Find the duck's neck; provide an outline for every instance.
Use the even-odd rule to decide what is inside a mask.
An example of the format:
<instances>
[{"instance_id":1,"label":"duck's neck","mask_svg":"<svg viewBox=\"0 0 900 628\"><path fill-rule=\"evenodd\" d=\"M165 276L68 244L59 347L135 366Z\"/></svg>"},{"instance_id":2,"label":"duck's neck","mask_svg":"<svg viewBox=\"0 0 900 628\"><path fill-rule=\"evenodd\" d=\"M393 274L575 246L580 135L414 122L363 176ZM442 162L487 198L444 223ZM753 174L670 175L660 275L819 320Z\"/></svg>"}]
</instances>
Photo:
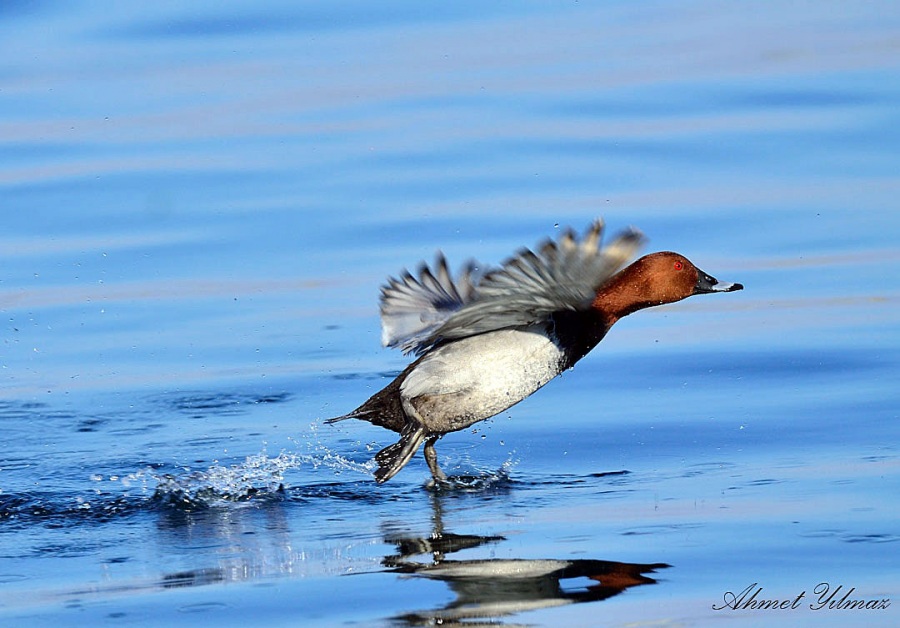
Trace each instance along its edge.
<instances>
[{"instance_id":1,"label":"duck's neck","mask_svg":"<svg viewBox=\"0 0 900 628\"><path fill-rule=\"evenodd\" d=\"M621 318L641 309L657 305L662 302L650 296L650 284L644 264L639 260L621 271L599 290L594 299L591 308L586 311L563 311L555 313L552 320L555 334L559 343L565 350L564 368L568 368L583 357L603 339L611 327Z\"/></svg>"},{"instance_id":2,"label":"duck's neck","mask_svg":"<svg viewBox=\"0 0 900 628\"><path fill-rule=\"evenodd\" d=\"M642 309L661 304L658 300L651 299L647 293L648 280L640 263L635 263L621 271L598 291L592 303L591 309L606 321L607 329L620 319L632 313Z\"/></svg>"}]
</instances>

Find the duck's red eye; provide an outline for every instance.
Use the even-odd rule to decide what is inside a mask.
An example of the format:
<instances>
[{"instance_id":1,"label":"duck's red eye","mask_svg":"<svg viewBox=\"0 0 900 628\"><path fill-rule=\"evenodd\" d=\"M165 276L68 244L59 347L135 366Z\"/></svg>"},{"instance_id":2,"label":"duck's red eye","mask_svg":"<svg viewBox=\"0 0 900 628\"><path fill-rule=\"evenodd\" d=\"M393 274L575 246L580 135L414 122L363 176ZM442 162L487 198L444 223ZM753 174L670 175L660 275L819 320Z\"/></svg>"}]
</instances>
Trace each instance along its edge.
<instances>
[{"instance_id":1,"label":"duck's red eye","mask_svg":"<svg viewBox=\"0 0 900 628\"><path fill-rule=\"evenodd\" d=\"M682 262L680 261L675 261L674 264L674 268L677 272L678 271L682 270L684 266Z\"/></svg>"}]
</instances>

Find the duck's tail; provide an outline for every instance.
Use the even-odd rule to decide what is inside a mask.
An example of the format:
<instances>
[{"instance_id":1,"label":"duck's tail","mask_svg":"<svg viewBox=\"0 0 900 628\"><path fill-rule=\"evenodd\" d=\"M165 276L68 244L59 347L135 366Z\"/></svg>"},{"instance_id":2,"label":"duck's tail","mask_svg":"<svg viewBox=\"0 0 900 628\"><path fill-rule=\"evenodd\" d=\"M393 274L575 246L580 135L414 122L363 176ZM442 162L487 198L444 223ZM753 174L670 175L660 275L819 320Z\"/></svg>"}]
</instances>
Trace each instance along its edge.
<instances>
[{"instance_id":1,"label":"duck's tail","mask_svg":"<svg viewBox=\"0 0 900 628\"><path fill-rule=\"evenodd\" d=\"M350 419L355 419L370 420L369 415L375 414L371 411L367 411L358 409L352 412L325 420L323 424L333 424Z\"/></svg>"},{"instance_id":2,"label":"duck's tail","mask_svg":"<svg viewBox=\"0 0 900 628\"><path fill-rule=\"evenodd\" d=\"M423 426L412 423L408 423L401 433L401 437L399 441L383 449L376 454L375 459L379 466L374 474L376 481L380 484L386 482L396 475L411 459L426 437L425 430Z\"/></svg>"}]
</instances>

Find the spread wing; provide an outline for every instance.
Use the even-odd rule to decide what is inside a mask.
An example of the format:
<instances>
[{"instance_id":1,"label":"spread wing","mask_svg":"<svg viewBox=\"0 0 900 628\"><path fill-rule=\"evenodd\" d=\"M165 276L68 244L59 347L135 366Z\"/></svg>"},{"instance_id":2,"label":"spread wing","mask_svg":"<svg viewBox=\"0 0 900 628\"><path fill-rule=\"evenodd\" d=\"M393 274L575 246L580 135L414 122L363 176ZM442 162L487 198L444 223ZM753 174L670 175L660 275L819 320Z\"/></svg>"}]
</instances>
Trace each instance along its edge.
<instances>
[{"instance_id":1,"label":"spread wing","mask_svg":"<svg viewBox=\"0 0 900 628\"><path fill-rule=\"evenodd\" d=\"M399 278L390 278L381 291L382 342L385 347L399 347L406 353L416 348L422 338L426 337L447 320L450 315L472 300L475 292L475 285L480 274L475 261L469 261L454 282L443 254L438 251L433 271L423 262L418 269L418 278L404 270Z\"/></svg>"},{"instance_id":2,"label":"spread wing","mask_svg":"<svg viewBox=\"0 0 900 628\"><path fill-rule=\"evenodd\" d=\"M526 326L546 319L555 312L563 310L583 310L589 307L598 289L635 255L644 237L635 229L626 230L605 246L600 245L604 224L597 220L580 240L569 229L556 241L547 240L534 252L525 248L497 268L478 277L473 262L468 265L455 283L450 276L443 257L439 254L434 273L422 266L417 280L407 272L398 280L392 278L382 291L382 320L384 345L398 346L405 352L420 354L442 341L462 338L503 328Z\"/></svg>"}]
</instances>

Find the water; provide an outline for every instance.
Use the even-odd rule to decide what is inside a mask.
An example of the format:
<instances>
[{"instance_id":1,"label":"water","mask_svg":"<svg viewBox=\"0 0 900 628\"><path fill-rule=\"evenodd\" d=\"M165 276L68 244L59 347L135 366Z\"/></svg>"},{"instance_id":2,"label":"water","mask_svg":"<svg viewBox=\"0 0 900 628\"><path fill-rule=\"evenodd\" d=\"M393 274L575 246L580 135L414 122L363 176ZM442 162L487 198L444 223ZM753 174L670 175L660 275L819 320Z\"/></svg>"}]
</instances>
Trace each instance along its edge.
<instances>
[{"instance_id":1,"label":"water","mask_svg":"<svg viewBox=\"0 0 900 628\"><path fill-rule=\"evenodd\" d=\"M4 316L0 357L0 623L7 625L448 625L759 625L898 624L898 498L900 483L898 272L899 12L892 3L545 3L420 5L409 3L6 3L0 9L0 310ZM378 289L385 277L443 250L455 266L471 256L490 264L567 226L581 230L598 214L615 230L634 224L650 238L649 250L677 249L719 279L745 283L745 292L696 298L626 318L578 367L509 412L439 442L440 464L457 479L454 488L429 489L421 456L387 485L374 484L372 457L394 435L360 422L325 427L322 420L352 410L407 364L403 355L379 348ZM797 601L794 610L713 609L756 585L759 599ZM892 601L886 609L834 609L851 588L849 599Z\"/></svg>"}]
</instances>

